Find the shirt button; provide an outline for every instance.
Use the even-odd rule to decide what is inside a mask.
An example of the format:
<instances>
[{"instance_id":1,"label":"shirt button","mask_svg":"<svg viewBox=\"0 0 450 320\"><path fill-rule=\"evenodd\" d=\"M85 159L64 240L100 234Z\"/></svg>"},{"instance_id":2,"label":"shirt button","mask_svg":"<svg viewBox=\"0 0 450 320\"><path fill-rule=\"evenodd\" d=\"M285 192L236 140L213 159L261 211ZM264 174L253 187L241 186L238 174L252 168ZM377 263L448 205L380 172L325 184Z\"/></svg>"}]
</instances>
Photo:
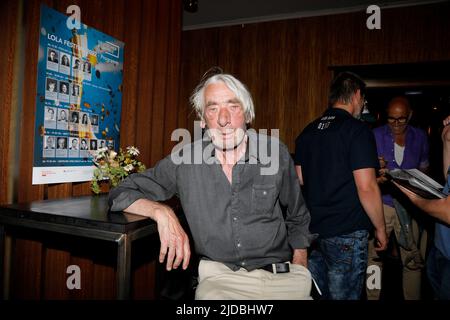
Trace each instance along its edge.
<instances>
[{"instance_id":1,"label":"shirt button","mask_svg":"<svg viewBox=\"0 0 450 320\"><path fill-rule=\"evenodd\" d=\"M245 261L242 261L241 264L243 266L247 265L246 264Z\"/></svg>"},{"instance_id":2,"label":"shirt button","mask_svg":"<svg viewBox=\"0 0 450 320\"><path fill-rule=\"evenodd\" d=\"M267 193L267 191L263 191L263 195L266 195Z\"/></svg>"},{"instance_id":3,"label":"shirt button","mask_svg":"<svg viewBox=\"0 0 450 320\"><path fill-rule=\"evenodd\" d=\"M241 243L237 243L237 246L238 248L241 247Z\"/></svg>"},{"instance_id":4,"label":"shirt button","mask_svg":"<svg viewBox=\"0 0 450 320\"><path fill-rule=\"evenodd\" d=\"M233 220L236 221L239 219L237 217L233 217Z\"/></svg>"}]
</instances>

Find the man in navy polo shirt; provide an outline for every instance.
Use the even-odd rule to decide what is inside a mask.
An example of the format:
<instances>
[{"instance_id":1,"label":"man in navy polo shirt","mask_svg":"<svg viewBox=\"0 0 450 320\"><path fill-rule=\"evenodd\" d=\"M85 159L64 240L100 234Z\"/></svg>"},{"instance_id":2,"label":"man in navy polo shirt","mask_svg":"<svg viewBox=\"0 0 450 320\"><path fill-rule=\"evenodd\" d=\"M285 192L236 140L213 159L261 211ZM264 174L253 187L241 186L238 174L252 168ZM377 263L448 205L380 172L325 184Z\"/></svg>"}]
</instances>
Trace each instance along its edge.
<instances>
[{"instance_id":1,"label":"man in navy polo shirt","mask_svg":"<svg viewBox=\"0 0 450 320\"><path fill-rule=\"evenodd\" d=\"M368 234L373 225L377 241L377 250L385 250L387 246L387 239L380 191L376 179L376 170L379 164L374 136L368 127L359 120L364 103L365 83L353 73L346 72L338 75L331 84L329 98L330 108L319 118L308 125L296 140L295 165L301 182L307 206L311 215L310 231L320 235L312 246L308 260L308 267L321 290L323 299L344 300L359 300L363 289L367 263Z\"/></svg>"}]
</instances>

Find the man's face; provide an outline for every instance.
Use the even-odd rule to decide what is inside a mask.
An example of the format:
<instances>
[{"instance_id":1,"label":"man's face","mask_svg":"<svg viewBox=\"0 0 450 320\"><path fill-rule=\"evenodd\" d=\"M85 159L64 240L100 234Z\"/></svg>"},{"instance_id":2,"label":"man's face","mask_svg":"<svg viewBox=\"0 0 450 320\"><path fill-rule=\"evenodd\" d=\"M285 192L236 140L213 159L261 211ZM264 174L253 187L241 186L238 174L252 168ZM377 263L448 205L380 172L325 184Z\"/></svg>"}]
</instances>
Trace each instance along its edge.
<instances>
[{"instance_id":1,"label":"man's face","mask_svg":"<svg viewBox=\"0 0 450 320\"><path fill-rule=\"evenodd\" d=\"M47 146L50 148L52 148L54 143L52 138L50 137L48 138L47 139Z\"/></svg>"},{"instance_id":2,"label":"man's face","mask_svg":"<svg viewBox=\"0 0 450 320\"><path fill-rule=\"evenodd\" d=\"M391 130L394 135L399 135L404 133L406 129L409 119L410 115L410 111L407 105L403 101L398 101L390 105L387 111L387 116L388 124Z\"/></svg>"},{"instance_id":3,"label":"man's face","mask_svg":"<svg viewBox=\"0 0 450 320\"><path fill-rule=\"evenodd\" d=\"M65 120L66 118L66 113L63 109L60 113L60 118L61 120Z\"/></svg>"},{"instance_id":4,"label":"man's face","mask_svg":"<svg viewBox=\"0 0 450 320\"><path fill-rule=\"evenodd\" d=\"M49 84L49 91L53 92L55 89L55 83L51 82Z\"/></svg>"},{"instance_id":5,"label":"man's face","mask_svg":"<svg viewBox=\"0 0 450 320\"><path fill-rule=\"evenodd\" d=\"M67 87L64 83L62 86L62 91L63 93L67 93Z\"/></svg>"},{"instance_id":6,"label":"man's face","mask_svg":"<svg viewBox=\"0 0 450 320\"><path fill-rule=\"evenodd\" d=\"M54 117L54 110L52 109L48 109L48 111L49 119L53 119Z\"/></svg>"},{"instance_id":7,"label":"man's face","mask_svg":"<svg viewBox=\"0 0 450 320\"><path fill-rule=\"evenodd\" d=\"M73 148L77 148L78 144L78 140L77 139L73 139L72 142L72 146Z\"/></svg>"},{"instance_id":8,"label":"man's face","mask_svg":"<svg viewBox=\"0 0 450 320\"><path fill-rule=\"evenodd\" d=\"M64 139L58 139L58 142L59 148L64 148L65 144L65 143Z\"/></svg>"},{"instance_id":9,"label":"man's face","mask_svg":"<svg viewBox=\"0 0 450 320\"><path fill-rule=\"evenodd\" d=\"M87 141L83 140L81 142L82 149L86 149L87 145L86 146L86 142Z\"/></svg>"},{"instance_id":10,"label":"man's face","mask_svg":"<svg viewBox=\"0 0 450 320\"><path fill-rule=\"evenodd\" d=\"M242 105L231 90L222 82L219 82L208 85L204 92L205 102L205 106L204 117L209 134L215 147L221 150L232 150L241 144L244 139L246 129L245 116Z\"/></svg>"},{"instance_id":11,"label":"man's face","mask_svg":"<svg viewBox=\"0 0 450 320\"><path fill-rule=\"evenodd\" d=\"M50 54L51 61L52 60L54 60L55 56L55 52L51 51Z\"/></svg>"}]
</instances>

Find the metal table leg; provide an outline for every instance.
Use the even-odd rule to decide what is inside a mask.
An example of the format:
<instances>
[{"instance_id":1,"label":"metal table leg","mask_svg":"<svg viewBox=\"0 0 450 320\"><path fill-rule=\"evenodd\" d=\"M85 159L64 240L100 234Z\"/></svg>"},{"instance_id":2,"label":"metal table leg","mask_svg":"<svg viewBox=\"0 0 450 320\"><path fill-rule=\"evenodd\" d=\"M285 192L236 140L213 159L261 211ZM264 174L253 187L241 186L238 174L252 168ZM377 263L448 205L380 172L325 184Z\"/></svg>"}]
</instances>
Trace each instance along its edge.
<instances>
[{"instance_id":1,"label":"metal table leg","mask_svg":"<svg viewBox=\"0 0 450 320\"><path fill-rule=\"evenodd\" d=\"M131 270L131 242L129 238L126 234L122 234L120 238L117 241L118 245L117 264L117 298L122 300L130 298L130 292Z\"/></svg>"}]
</instances>

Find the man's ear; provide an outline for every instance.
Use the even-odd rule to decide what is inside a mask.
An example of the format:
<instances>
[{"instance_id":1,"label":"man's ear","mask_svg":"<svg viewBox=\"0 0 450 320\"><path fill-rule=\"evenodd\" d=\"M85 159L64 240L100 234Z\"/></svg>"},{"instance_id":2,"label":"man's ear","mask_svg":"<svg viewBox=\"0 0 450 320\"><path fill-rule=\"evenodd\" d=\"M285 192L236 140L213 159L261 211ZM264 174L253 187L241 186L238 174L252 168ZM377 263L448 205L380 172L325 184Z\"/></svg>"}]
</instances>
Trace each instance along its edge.
<instances>
[{"instance_id":1,"label":"man's ear","mask_svg":"<svg viewBox=\"0 0 450 320\"><path fill-rule=\"evenodd\" d=\"M359 100L359 98L358 98L360 95L360 89L357 89L354 93L351 98L352 105L357 104L357 103Z\"/></svg>"}]
</instances>

